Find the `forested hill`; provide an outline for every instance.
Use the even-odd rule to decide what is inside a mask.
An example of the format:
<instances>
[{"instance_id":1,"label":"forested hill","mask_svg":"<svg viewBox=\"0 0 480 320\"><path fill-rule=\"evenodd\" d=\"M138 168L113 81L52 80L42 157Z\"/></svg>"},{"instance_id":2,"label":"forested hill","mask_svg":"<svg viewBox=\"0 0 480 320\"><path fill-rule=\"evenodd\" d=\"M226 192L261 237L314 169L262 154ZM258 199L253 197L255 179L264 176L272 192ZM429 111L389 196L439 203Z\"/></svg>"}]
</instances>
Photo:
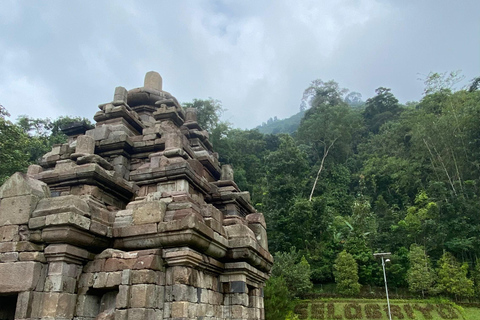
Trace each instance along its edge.
<instances>
[{"instance_id":1,"label":"forested hill","mask_svg":"<svg viewBox=\"0 0 480 320\"><path fill-rule=\"evenodd\" d=\"M312 90L312 86L305 91L304 97L301 104L300 112L288 118L283 119L279 119L275 116L269 119L261 125L256 127L259 132L263 134L278 134L283 133L292 134L296 132L305 114L305 111L307 107L307 101L311 96ZM364 103L361 99L361 95L357 92L351 92L344 96L344 102L353 108L358 108L363 107Z\"/></svg>"},{"instance_id":2,"label":"forested hill","mask_svg":"<svg viewBox=\"0 0 480 320\"><path fill-rule=\"evenodd\" d=\"M279 120L277 117L270 118L265 124L265 122L261 125L255 128L262 134L274 134L285 133L292 134L297 130L304 115L305 111L300 111L300 112L288 118Z\"/></svg>"},{"instance_id":3,"label":"forested hill","mask_svg":"<svg viewBox=\"0 0 480 320\"><path fill-rule=\"evenodd\" d=\"M434 74L426 83L425 95L419 102L401 105L390 88L378 88L375 95L366 100L362 108L353 107L346 102L346 92L337 83L317 80L304 92L309 107L304 113L295 134L264 134L256 130L233 129L218 118L222 108L217 100L195 100L187 106L198 108L200 125L210 130L210 138L223 163L233 164L235 179L241 189L250 191L253 203L259 211L265 214L268 228L269 248L276 260L266 295L301 296L312 291L312 282L319 284L336 283L336 293L351 295L359 293L360 286L383 285L381 265L372 254L376 252L392 252L391 262L386 266L390 287L402 288L420 296L444 295L456 298L467 297L477 299L480 293L480 202L480 92L477 79L465 90L454 90L447 75ZM26 167L36 156L61 138L55 130L58 121L43 122L25 117L15 124L5 120L6 109L0 111L0 179Z\"/></svg>"}]
</instances>

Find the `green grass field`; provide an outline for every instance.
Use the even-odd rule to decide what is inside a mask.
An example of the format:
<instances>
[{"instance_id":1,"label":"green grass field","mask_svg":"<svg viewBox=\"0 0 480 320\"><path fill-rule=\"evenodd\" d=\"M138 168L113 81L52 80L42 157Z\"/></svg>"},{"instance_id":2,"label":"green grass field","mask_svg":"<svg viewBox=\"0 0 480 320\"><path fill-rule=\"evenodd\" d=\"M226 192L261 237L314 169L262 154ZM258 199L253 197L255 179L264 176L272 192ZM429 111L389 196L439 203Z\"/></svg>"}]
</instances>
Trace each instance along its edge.
<instances>
[{"instance_id":1,"label":"green grass field","mask_svg":"<svg viewBox=\"0 0 480 320\"><path fill-rule=\"evenodd\" d=\"M297 303L294 310L295 315L301 320L306 319L311 320L315 319L328 320L353 319L376 320L388 320L388 312L386 300L354 299L317 299L315 300L304 300ZM390 300L392 319L409 319L422 320L427 319L431 320L450 319L473 320L480 320L480 309L472 307L462 307L444 300Z\"/></svg>"}]
</instances>

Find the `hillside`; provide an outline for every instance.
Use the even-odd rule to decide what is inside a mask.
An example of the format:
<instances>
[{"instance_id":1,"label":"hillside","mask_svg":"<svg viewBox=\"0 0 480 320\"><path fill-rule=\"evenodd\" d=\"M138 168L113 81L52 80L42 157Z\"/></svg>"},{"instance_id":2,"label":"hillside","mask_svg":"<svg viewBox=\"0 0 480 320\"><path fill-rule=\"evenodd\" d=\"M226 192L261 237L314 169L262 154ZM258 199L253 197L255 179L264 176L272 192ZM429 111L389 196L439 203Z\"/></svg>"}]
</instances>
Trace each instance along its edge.
<instances>
[{"instance_id":1,"label":"hillside","mask_svg":"<svg viewBox=\"0 0 480 320\"><path fill-rule=\"evenodd\" d=\"M260 126L256 127L260 133L267 134L271 134L286 133L291 134L296 131L300 124L300 122L304 115L306 111L302 111L288 118L279 120L277 117L271 118L265 123Z\"/></svg>"}]
</instances>

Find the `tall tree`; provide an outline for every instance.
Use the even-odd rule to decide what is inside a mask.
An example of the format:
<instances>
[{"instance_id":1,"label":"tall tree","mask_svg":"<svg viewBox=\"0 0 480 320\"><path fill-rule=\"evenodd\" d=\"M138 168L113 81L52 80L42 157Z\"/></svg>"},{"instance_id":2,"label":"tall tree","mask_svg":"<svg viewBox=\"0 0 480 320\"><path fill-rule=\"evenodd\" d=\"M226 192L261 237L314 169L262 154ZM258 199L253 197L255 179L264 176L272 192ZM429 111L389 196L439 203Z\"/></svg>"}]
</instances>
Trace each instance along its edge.
<instances>
[{"instance_id":1,"label":"tall tree","mask_svg":"<svg viewBox=\"0 0 480 320\"><path fill-rule=\"evenodd\" d=\"M264 308L265 306L265 320L284 320L292 307L292 297L289 291L285 280L283 276L278 277L272 275L266 283L265 290Z\"/></svg>"},{"instance_id":2,"label":"tall tree","mask_svg":"<svg viewBox=\"0 0 480 320\"><path fill-rule=\"evenodd\" d=\"M432 290L436 277L435 272L431 265L430 259L426 253L424 247L414 244L410 248L409 252L408 257L410 263L410 267L407 273L407 280L410 291L416 293L421 292L423 297Z\"/></svg>"},{"instance_id":3,"label":"tall tree","mask_svg":"<svg viewBox=\"0 0 480 320\"><path fill-rule=\"evenodd\" d=\"M389 88L380 87L375 90L376 96L367 100L365 104L365 109L363 114L365 119L366 124L369 132L378 133L381 126L388 121L395 120L401 111L399 103L395 96L391 93Z\"/></svg>"},{"instance_id":4,"label":"tall tree","mask_svg":"<svg viewBox=\"0 0 480 320\"><path fill-rule=\"evenodd\" d=\"M353 134L362 126L362 121L358 113L353 111L344 101L343 96L347 91L344 89L340 89L337 83L330 81L326 83L320 80L315 80L310 87L306 89L304 95L310 99L311 108L306 112L304 117L297 132L297 138L300 143L304 144L310 148L313 162L318 166L311 190L309 200L311 201L317 184L325 165L327 157L330 155L335 147L336 156L341 158L352 153Z\"/></svg>"},{"instance_id":5,"label":"tall tree","mask_svg":"<svg viewBox=\"0 0 480 320\"><path fill-rule=\"evenodd\" d=\"M306 158L306 154L296 146L294 139L289 135L284 134L279 136L280 143L277 149L271 152L265 157L266 171L266 176L267 192L265 202L271 209L284 207L290 205L294 198L302 196L304 183L308 170L308 164Z\"/></svg>"},{"instance_id":6,"label":"tall tree","mask_svg":"<svg viewBox=\"0 0 480 320\"><path fill-rule=\"evenodd\" d=\"M355 260L351 254L344 250L338 254L337 258L334 265L334 271L335 281L337 285L336 289L338 293L349 296L354 296L360 292L360 285L358 282L359 279L358 274L358 268L357 264Z\"/></svg>"},{"instance_id":7,"label":"tall tree","mask_svg":"<svg viewBox=\"0 0 480 320\"><path fill-rule=\"evenodd\" d=\"M22 114L17 120L17 124L29 137L29 146L27 150L30 156L30 162L34 163L43 155L52 149L53 144L65 143L67 140L67 136L62 133L61 129L66 126L73 123L80 122L84 123L87 126L93 128L93 126L88 118L76 117L62 116L54 120L47 118L32 118Z\"/></svg>"},{"instance_id":8,"label":"tall tree","mask_svg":"<svg viewBox=\"0 0 480 320\"><path fill-rule=\"evenodd\" d=\"M438 263L438 281L437 290L439 293L444 292L455 297L456 301L460 297L468 297L473 296L474 292L473 281L467 278L468 270L468 264L464 263L460 264L452 254L445 251Z\"/></svg>"},{"instance_id":9,"label":"tall tree","mask_svg":"<svg viewBox=\"0 0 480 320\"><path fill-rule=\"evenodd\" d=\"M364 106L364 101L362 99L362 95L358 92L349 92L345 97L345 99L344 99L347 104L352 107L361 107L363 104Z\"/></svg>"},{"instance_id":10,"label":"tall tree","mask_svg":"<svg viewBox=\"0 0 480 320\"><path fill-rule=\"evenodd\" d=\"M211 133L215 127L217 127L221 121L221 116L225 110L222 106L221 101L211 98L206 99L195 99L191 102L187 102L182 104L184 108L195 108L197 111L197 121L200 126L205 130Z\"/></svg>"},{"instance_id":11,"label":"tall tree","mask_svg":"<svg viewBox=\"0 0 480 320\"><path fill-rule=\"evenodd\" d=\"M472 271L472 276L474 283L474 287L475 293L480 294L480 259L476 259L473 272Z\"/></svg>"},{"instance_id":12,"label":"tall tree","mask_svg":"<svg viewBox=\"0 0 480 320\"><path fill-rule=\"evenodd\" d=\"M29 164L29 155L27 151L29 144L28 137L19 126L6 119L9 115L8 111L4 107L0 105L0 185L12 174L18 171L25 171Z\"/></svg>"},{"instance_id":13,"label":"tall tree","mask_svg":"<svg viewBox=\"0 0 480 320\"><path fill-rule=\"evenodd\" d=\"M311 271L310 266L305 257L298 252L295 248L291 248L289 252L277 252L274 257L275 259L275 263L272 272L272 276L284 278L289 291L292 297L301 297L312 289L312 284L310 280Z\"/></svg>"},{"instance_id":14,"label":"tall tree","mask_svg":"<svg viewBox=\"0 0 480 320\"><path fill-rule=\"evenodd\" d=\"M423 80L425 86L424 93L426 95L435 93L443 91L452 91L457 83L461 82L465 77L461 72L461 70L455 70L457 71L445 72L430 72Z\"/></svg>"}]
</instances>

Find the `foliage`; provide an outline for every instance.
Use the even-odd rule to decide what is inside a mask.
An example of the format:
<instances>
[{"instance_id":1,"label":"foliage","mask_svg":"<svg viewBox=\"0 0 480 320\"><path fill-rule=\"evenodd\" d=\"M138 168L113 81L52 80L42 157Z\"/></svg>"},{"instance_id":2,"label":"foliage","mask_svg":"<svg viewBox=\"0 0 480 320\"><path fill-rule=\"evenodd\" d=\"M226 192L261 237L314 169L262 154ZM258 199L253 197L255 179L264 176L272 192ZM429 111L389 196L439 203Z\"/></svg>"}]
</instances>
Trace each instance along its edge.
<instances>
[{"instance_id":1,"label":"foliage","mask_svg":"<svg viewBox=\"0 0 480 320\"><path fill-rule=\"evenodd\" d=\"M451 253L445 251L438 263L438 278L437 291L440 293L444 292L453 296L457 299L459 297L468 297L473 295L474 293L473 281L467 278L468 268L468 264L464 263L460 264Z\"/></svg>"},{"instance_id":2,"label":"foliage","mask_svg":"<svg viewBox=\"0 0 480 320\"><path fill-rule=\"evenodd\" d=\"M265 158L267 191L265 202L271 208L275 208L277 203L287 203L293 200L294 198L302 195L303 187L303 180L307 174L308 166L305 153L300 150L291 136L287 135L280 135L278 148L274 151L270 152Z\"/></svg>"},{"instance_id":3,"label":"foliage","mask_svg":"<svg viewBox=\"0 0 480 320\"><path fill-rule=\"evenodd\" d=\"M275 254L275 264L272 270L272 277L282 277L284 278L288 289L292 297L300 297L311 290L312 286L310 279L310 266L304 256L300 256L294 247L288 252L279 252Z\"/></svg>"},{"instance_id":4,"label":"foliage","mask_svg":"<svg viewBox=\"0 0 480 320\"><path fill-rule=\"evenodd\" d=\"M430 260L423 247L413 244L412 245L409 252L408 257L410 264L410 268L407 274L407 280L410 292L421 292L423 297L424 295L432 290L434 284L436 279L436 275L434 269L432 268Z\"/></svg>"},{"instance_id":5,"label":"foliage","mask_svg":"<svg viewBox=\"0 0 480 320\"><path fill-rule=\"evenodd\" d=\"M9 116L8 111L0 106L0 182L0 186L12 174L18 171L25 171L29 164L29 155L26 151L29 146L29 140L27 134L25 134L19 126L14 124L5 118L5 116Z\"/></svg>"},{"instance_id":6,"label":"foliage","mask_svg":"<svg viewBox=\"0 0 480 320\"><path fill-rule=\"evenodd\" d=\"M255 128L261 133L266 134L279 134L284 133L293 134L298 128L303 117L305 113L304 111L300 111L300 112L288 118L284 119L270 118L265 124L265 122L261 125Z\"/></svg>"},{"instance_id":7,"label":"foliage","mask_svg":"<svg viewBox=\"0 0 480 320\"><path fill-rule=\"evenodd\" d=\"M477 295L480 293L480 259L476 259L473 272L472 273L474 284L474 290Z\"/></svg>"},{"instance_id":8,"label":"foliage","mask_svg":"<svg viewBox=\"0 0 480 320\"><path fill-rule=\"evenodd\" d=\"M30 156L29 162L33 163L36 162L41 156L50 151L54 144L66 143L68 137L62 133L61 128L62 128L76 122L82 122L93 128L91 123L87 118L62 116L54 120L47 118L43 119L39 118L31 118L25 115L21 115L17 120L17 125L22 128L23 132L29 136L29 145L26 150Z\"/></svg>"},{"instance_id":9,"label":"foliage","mask_svg":"<svg viewBox=\"0 0 480 320\"><path fill-rule=\"evenodd\" d=\"M343 295L352 296L358 294L360 291L360 285L358 282L358 267L356 262L352 255L345 251L339 253L334 265L334 269L335 281L337 285L337 292Z\"/></svg>"},{"instance_id":10,"label":"foliage","mask_svg":"<svg viewBox=\"0 0 480 320\"><path fill-rule=\"evenodd\" d=\"M410 265L408 257L409 251L406 247L400 247L397 251L392 253L391 257L391 261L386 265L386 272L388 280L388 286L392 288L404 288L408 287L407 275Z\"/></svg>"},{"instance_id":11,"label":"foliage","mask_svg":"<svg viewBox=\"0 0 480 320\"><path fill-rule=\"evenodd\" d=\"M302 102L306 102L312 106L324 104L325 105L338 105L344 103L344 97L347 93L349 89L340 88L339 84L333 80L325 82L320 79L316 79L311 82L309 87L303 92Z\"/></svg>"},{"instance_id":12,"label":"foliage","mask_svg":"<svg viewBox=\"0 0 480 320\"><path fill-rule=\"evenodd\" d=\"M425 87L424 92L425 95L432 94L441 91L449 91L453 90L455 85L464 79L464 76L462 75L460 70L455 71L438 73L440 72L431 72L427 75L425 79L423 79Z\"/></svg>"},{"instance_id":13,"label":"foliage","mask_svg":"<svg viewBox=\"0 0 480 320\"><path fill-rule=\"evenodd\" d=\"M344 101L350 106L356 108L363 106L365 102L362 99L362 95L358 92L350 92L345 96Z\"/></svg>"},{"instance_id":14,"label":"foliage","mask_svg":"<svg viewBox=\"0 0 480 320\"><path fill-rule=\"evenodd\" d=\"M292 308L292 303L291 296L289 291L285 280L282 276L278 277L272 276L267 280L264 293L265 294L264 298L265 318L267 320L284 320L286 316Z\"/></svg>"},{"instance_id":15,"label":"foliage","mask_svg":"<svg viewBox=\"0 0 480 320\"><path fill-rule=\"evenodd\" d=\"M433 222L438 216L438 205L430 200L426 192L422 190L415 199L415 205L407 208L407 213L404 219L399 222L399 225L407 230L407 233L415 243L419 243L430 244L433 239L425 237L430 233L426 230L435 222Z\"/></svg>"},{"instance_id":16,"label":"foliage","mask_svg":"<svg viewBox=\"0 0 480 320\"><path fill-rule=\"evenodd\" d=\"M358 265L357 282L363 285L381 285L383 280L381 265L372 256L373 252L392 252L392 262L385 267L390 286L401 289L409 287L415 292L428 292L429 278L422 284L422 270L412 255L412 248L422 245L422 255L417 255L418 261L439 261L446 251L463 263L458 269L474 278L478 289L480 269L468 271L468 265L474 266L480 254L480 222L478 218L480 153L480 92L477 79L472 80L469 90L456 90L457 73L433 73L428 76L424 97L419 101L401 105L390 89L381 87L363 104L360 95L342 88L334 81L314 80L304 92L302 112L285 121L272 118L269 124L258 129L270 128L272 133L287 131L291 134L264 134L258 130L233 129L230 124L221 120L222 104L214 99L196 100L183 105L198 109L198 121L210 134L210 138L221 164L231 164L235 172L235 181L241 190L250 192L253 205L259 211L264 212L267 221L269 248L276 258L273 277L283 276L288 289L300 296L310 290L310 278L316 284L331 284L334 280L334 266L337 255L346 249ZM55 120L21 117L16 124L6 120L6 110L0 107L0 180L18 170L24 170L55 144L64 142L66 137L61 134L61 123L77 118L63 118ZM459 297L467 296L472 292L447 292L445 284L434 287L446 294ZM457 287L469 288L469 282L457 275ZM301 275L295 268L305 268L308 263L309 273ZM416 276L408 280L409 271Z\"/></svg>"},{"instance_id":17,"label":"foliage","mask_svg":"<svg viewBox=\"0 0 480 320\"><path fill-rule=\"evenodd\" d=\"M363 115L365 119L365 123L369 132L378 133L381 126L385 123L396 119L400 113L401 109L398 101L388 88L381 87L375 90L376 96L367 100L365 105L365 109Z\"/></svg>"},{"instance_id":18,"label":"foliage","mask_svg":"<svg viewBox=\"0 0 480 320\"><path fill-rule=\"evenodd\" d=\"M320 80L315 80L310 87L306 89L304 95L304 100L308 99L312 107L305 114L297 133L297 140L309 148L312 161L318 169L310 194L309 200L311 201L317 184L321 174L326 164L327 157L330 155L337 160L344 159L351 154L352 150L355 133L362 125L362 121L359 113L355 111L343 101L344 89L340 89L337 83L330 81L326 83Z\"/></svg>"},{"instance_id":19,"label":"foliage","mask_svg":"<svg viewBox=\"0 0 480 320\"><path fill-rule=\"evenodd\" d=\"M217 127L220 122L220 118L222 114L225 110L222 106L221 101L211 98L209 98L204 100L200 99L195 99L191 102L183 103L183 107L188 108L193 108L197 110L197 121L201 128L211 133L213 129Z\"/></svg>"},{"instance_id":20,"label":"foliage","mask_svg":"<svg viewBox=\"0 0 480 320\"><path fill-rule=\"evenodd\" d=\"M389 319L387 305L385 300L359 299L346 299L337 298L326 300L327 299L306 300L302 301L295 306L294 311L299 319L350 319L385 320ZM431 319L435 320L446 319L477 319L480 312L479 308L469 308L468 312L469 318L463 308L447 300L425 300L421 301L411 300L401 300L391 299L391 311L392 319Z\"/></svg>"},{"instance_id":21,"label":"foliage","mask_svg":"<svg viewBox=\"0 0 480 320\"><path fill-rule=\"evenodd\" d=\"M61 128L74 122L83 122L91 126L90 121L84 118L76 117L60 117L55 120L47 119L37 119L26 116L20 116L15 124L6 119L5 116L9 116L8 112L2 107L0 110L0 185L8 177L17 171L25 171L29 164L35 163L41 156L50 151L53 145L66 142L67 137L61 132Z\"/></svg>"}]
</instances>

